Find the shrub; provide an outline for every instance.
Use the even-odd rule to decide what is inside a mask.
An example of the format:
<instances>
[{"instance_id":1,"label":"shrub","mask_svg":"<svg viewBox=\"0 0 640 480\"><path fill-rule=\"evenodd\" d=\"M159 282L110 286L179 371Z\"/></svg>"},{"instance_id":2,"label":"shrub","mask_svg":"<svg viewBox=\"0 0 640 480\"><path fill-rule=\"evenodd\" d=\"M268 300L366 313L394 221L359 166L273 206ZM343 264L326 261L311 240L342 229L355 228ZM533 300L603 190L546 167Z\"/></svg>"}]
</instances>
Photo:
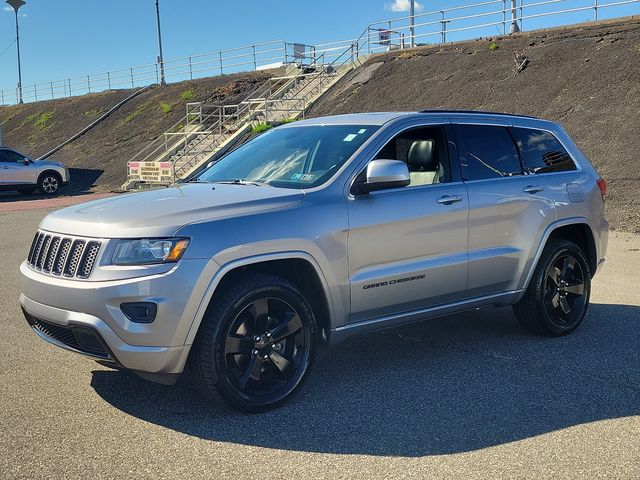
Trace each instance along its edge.
<instances>
[{"instance_id":1,"label":"shrub","mask_svg":"<svg viewBox=\"0 0 640 480\"><path fill-rule=\"evenodd\" d=\"M493 42L489 45L489 49L492 51L496 51L499 47L496 42Z\"/></svg>"},{"instance_id":2,"label":"shrub","mask_svg":"<svg viewBox=\"0 0 640 480\"><path fill-rule=\"evenodd\" d=\"M166 102L160 102L160 107L165 114L167 114L171 112L173 107L172 106L172 105Z\"/></svg>"},{"instance_id":3,"label":"shrub","mask_svg":"<svg viewBox=\"0 0 640 480\"><path fill-rule=\"evenodd\" d=\"M188 89L180 93L180 96L181 100L188 102L194 99L195 95L192 89Z\"/></svg>"},{"instance_id":4,"label":"shrub","mask_svg":"<svg viewBox=\"0 0 640 480\"><path fill-rule=\"evenodd\" d=\"M265 132L266 131L272 128L272 125L262 122L263 123L258 123L252 127L252 133L256 134Z\"/></svg>"}]
</instances>

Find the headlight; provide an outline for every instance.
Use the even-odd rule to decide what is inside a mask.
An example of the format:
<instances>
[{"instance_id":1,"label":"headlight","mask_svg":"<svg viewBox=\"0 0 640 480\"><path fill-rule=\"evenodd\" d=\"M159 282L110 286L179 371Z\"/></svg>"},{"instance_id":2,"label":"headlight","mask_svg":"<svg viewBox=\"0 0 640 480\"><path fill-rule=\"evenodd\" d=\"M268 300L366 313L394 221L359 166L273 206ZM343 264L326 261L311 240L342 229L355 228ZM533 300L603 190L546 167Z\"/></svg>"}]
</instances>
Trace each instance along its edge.
<instances>
[{"instance_id":1,"label":"headlight","mask_svg":"<svg viewBox=\"0 0 640 480\"><path fill-rule=\"evenodd\" d=\"M111 265L138 265L174 262L178 261L186 249L189 243L189 239L181 238L160 238L158 239L125 239L119 240L114 250L111 261Z\"/></svg>"}]
</instances>

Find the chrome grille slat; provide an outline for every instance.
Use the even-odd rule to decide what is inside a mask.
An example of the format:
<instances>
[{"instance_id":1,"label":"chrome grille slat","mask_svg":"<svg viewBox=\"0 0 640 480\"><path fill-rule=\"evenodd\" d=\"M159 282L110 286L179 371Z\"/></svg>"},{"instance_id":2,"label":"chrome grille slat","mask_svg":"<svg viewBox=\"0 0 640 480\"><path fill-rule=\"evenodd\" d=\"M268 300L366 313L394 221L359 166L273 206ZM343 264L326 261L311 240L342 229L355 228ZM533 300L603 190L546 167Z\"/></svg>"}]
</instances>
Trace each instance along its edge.
<instances>
[{"instance_id":1,"label":"chrome grille slat","mask_svg":"<svg viewBox=\"0 0 640 480\"><path fill-rule=\"evenodd\" d=\"M34 237L26 262L33 268L47 274L82 279L87 279L93 270L103 243L97 240L78 238L72 238L39 232Z\"/></svg>"},{"instance_id":2,"label":"chrome grille slat","mask_svg":"<svg viewBox=\"0 0 640 480\"><path fill-rule=\"evenodd\" d=\"M51 235L46 235L41 249L40 251L35 265L37 269L41 269L44 261L45 256L46 256L50 246L51 242Z\"/></svg>"}]
</instances>

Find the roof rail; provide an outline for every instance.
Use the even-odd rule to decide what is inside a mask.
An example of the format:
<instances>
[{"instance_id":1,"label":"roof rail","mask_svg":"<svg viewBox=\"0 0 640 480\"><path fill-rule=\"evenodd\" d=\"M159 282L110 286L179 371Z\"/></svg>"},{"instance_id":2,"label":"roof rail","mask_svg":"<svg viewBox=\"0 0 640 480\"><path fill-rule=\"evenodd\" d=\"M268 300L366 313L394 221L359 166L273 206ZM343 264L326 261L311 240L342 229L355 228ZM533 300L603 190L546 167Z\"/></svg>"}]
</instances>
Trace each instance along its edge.
<instances>
[{"instance_id":1,"label":"roof rail","mask_svg":"<svg viewBox=\"0 0 640 480\"><path fill-rule=\"evenodd\" d=\"M418 112L423 113L458 114L473 114L494 115L516 117L536 119L540 119L538 117L508 113L474 110L443 109L426 109Z\"/></svg>"}]
</instances>

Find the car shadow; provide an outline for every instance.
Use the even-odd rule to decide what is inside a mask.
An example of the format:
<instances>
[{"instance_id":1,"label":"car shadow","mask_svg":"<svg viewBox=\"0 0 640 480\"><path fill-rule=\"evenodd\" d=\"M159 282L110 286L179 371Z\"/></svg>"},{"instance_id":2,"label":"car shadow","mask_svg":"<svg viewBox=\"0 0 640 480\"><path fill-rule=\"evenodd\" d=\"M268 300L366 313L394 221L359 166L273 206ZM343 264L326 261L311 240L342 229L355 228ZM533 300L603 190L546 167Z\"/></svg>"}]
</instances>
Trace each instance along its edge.
<instances>
[{"instance_id":1,"label":"car shadow","mask_svg":"<svg viewBox=\"0 0 640 480\"><path fill-rule=\"evenodd\" d=\"M142 420L204 439L296 451L395 456L421 456L465 452L516 441L580 424L640 414L640 306L592 304L584 323L574 334L560 338L541 338L527 334L517 324L510 309L490 309L446 317L355 338L321 351L309 378L297 397L278 410L256 415L245 415L218 404L208 404L187 382L169 387L146 382L129 372L93 371L92 386L98 394L113 406Z\"/></svg>"},{"instance_id":2,"label":"car shadow","mask_svg":"<svg viewBox=\"0 0 640 480\"><path fill-rule=\"evenodd\" d=\"M105 170L97 169L69 168L70 178L70 184L62 187L54 197L67 196L75 196L93 193L93 188L100 177ZM37 189L33 194L23 195L16 191L0 191L0 202L25 201L40 200L44 198L52 198L41 194Z\"/></svg>"}]
</instances>

